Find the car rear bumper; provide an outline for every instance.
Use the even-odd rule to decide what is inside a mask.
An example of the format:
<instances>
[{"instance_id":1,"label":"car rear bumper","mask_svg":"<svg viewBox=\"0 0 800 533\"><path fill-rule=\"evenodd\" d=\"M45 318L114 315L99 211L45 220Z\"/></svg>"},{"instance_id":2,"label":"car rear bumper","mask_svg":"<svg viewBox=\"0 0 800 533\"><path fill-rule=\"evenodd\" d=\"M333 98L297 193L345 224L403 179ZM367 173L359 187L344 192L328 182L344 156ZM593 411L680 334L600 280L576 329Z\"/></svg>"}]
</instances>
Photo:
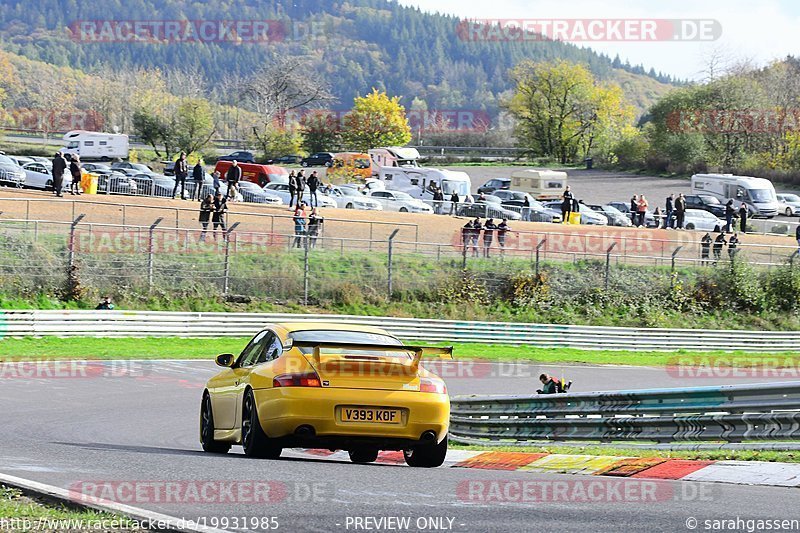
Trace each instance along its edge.
<instances>
[{"instance_id":1,"label":"car rear bumper","mask_svg":"<svg viewBox=\"0 0 800 533\"><path fill-rule=\"evenodd\" d=\"M261 426L270 438L281 438L297 442L341 448L341 442L366 441L380 443L382 449L401 449L411 444L424 442L423 434L433 431L437 442L441 441L448 432L450 411L449 397L445 394L425 393L414 391L392 391L361 389L287 387L254 390ZM369 407L398 409L401 414L400 424L345 422L341 421L341 412L344 407Z\"/></svg>"}]
</instances>

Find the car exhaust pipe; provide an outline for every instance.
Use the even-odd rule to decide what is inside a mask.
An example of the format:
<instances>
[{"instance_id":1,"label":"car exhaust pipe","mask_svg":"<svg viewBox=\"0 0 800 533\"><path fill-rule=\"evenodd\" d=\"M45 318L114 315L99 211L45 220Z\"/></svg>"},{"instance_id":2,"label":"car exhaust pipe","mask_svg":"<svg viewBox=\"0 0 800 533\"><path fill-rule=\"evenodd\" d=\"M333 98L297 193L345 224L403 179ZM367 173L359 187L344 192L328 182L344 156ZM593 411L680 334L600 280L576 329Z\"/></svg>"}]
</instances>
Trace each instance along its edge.
<instances>
[{"instance_id":1,"label":"car exhaust pipe","mask_svg":"<svg viewBox=\"0 0 800 533\"><path fill-rule=\"evenodd\" d=\"M435 432L431 430L426 430L421 436L421 441L428 443L435 443L436 441L436 434Z\"/></svg>"},{"instance_id":2,"label":"car exhaust pipe","mask_svg":"<svg viewBox=\"0 0 800 533\"><path fill-rule=\"evenodd\" d=\"M307 425L298 426L294 432L296 436L304 438L310 438L315 436L316 432L313 426Z\"/></svg>"}]
</instances>

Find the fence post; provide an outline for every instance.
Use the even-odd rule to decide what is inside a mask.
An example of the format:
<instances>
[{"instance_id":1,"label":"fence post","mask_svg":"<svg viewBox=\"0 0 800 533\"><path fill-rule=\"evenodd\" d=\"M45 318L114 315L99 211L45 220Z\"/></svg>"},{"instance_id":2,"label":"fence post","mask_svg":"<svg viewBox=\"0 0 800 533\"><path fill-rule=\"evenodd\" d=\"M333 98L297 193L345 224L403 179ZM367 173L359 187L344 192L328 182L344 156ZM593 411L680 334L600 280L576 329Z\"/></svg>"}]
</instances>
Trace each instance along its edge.
<instances>
[{"instance_id":1,"label":"fence post","mask_svg":"<svg viewBox=\"0 0 800 533\"><path fill-rule=\"evenodd\" d=\"M540 251L542 247L546 244L548 238L545 238L537 244L535 251L535 273L537 280L539 276L540 266Z\"/></svg>"},{"instance_id":2,"label":"fence post","mask_svg":"<svg viewBox=\"0 0 800 533\"><path fill-rule=\"evenodd\" d=\"M75 255L74 246L74 236L76 227L80 222L87 215L83 214L79 214L73 221L71 225L68 246L68 268L70 272L74 264L74 253Z\"/></svg>"},{"instance_id":3,"label":"fence post","mask_svg":"<svg viewBox=\"0 0 800 533\"><path fill-rule=\"evenodd\" d=\"M612 250L616 247L617 243L615 240L609 247L606 252L605 278L604 283L604 291L608 291L609 280L610 268L610 258Z\"/></svg>"},{"instance_id":4,"label":"fence post","mask_svg":"<svg viewBox=\"0 0 800 533\"><path fill-rule=\"evenodd\" d=\"M154 229L163 221L163 217L158 217L149 228L148 251L148 290L152 290L154 271Z\"/></svg>"},{"instance_id":5,"label":"fence post","mask_svg":"<svg viewBox=\"0 0 800 533\"><path fill-rule=\"evenodd\" d=\"M236 222L226 230L224 235L225 243L224 268L223 295L227 297L229 290L229 284L230 264L229 260L230 250L230 241L231 235L240 222Z\"/></svg>"},{"instance_id":6,"label":"fence post","mask_svg":"<svg viewBox=\"0 0 800 533\"><path fill-rule=\"evenodd\" d=\"M388 238L388 297L391 302L393 291L393 273L392 269L393 259L393 240L398 232L399 232L399 228L393 231Z\"/></svg>"},{"instance_id":7,"label":"fence post","mask_svg":"<svg viewBox=\"0 0 800 533\"><path fill-rule=\"evenodd\" d=\"M670 286L671 290L674 288L675 276L676 256L684 246L679 246L671 253L671 263Z\"/></svg>"},{"instance_id":8,"label":"fence post","mask_svg":"<svg viewBox=\"0 0 800 533\"><path fill-rule=\"evenodd\" d=\"M309 285L309 241L308 234L306 233L302 235L304 246L304 261L303 300L303 304L307 306L308 305ZM371 240L370 243L371 246Z\"/></svg>"}]
</instances>

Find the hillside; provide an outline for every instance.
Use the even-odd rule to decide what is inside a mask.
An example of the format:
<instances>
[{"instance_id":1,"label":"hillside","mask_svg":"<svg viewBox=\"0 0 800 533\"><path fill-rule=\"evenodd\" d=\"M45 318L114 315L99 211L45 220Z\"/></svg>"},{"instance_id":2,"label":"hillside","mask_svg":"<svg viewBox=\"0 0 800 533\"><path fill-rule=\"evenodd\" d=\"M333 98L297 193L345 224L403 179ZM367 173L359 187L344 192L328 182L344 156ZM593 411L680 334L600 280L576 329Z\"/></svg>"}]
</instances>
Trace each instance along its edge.
<instances>
[{"instance_id":1,"label":"hillside","mask_svg":"<svg viewBox=\"0 0 800 533\"><path fill-rule=\"evenodd\" d=\"M477 109L496 112L499 97L510 88L505 72L523 58L542 60L559 58L586 63L599 78L618 82L641 113L671 86L672 78L598 54L590 50L559 42L473 42L460 37L457 17L429 14L385 0L354 0L333 3L322 0L231 0L206 4L181 0L135 0L98 3L86 0L37 0L35 10L28 1L7 0L0 5L0 46L5 50L35 60L89 72L111 69L158 68L165 70L196 68L214 85L224 78L248 75L271 58L282 54L310 58L316 71L311 73L330 84L341 108L348 107L353 97L375 87L403 96L407 106L415 97L425 101L429 109ZM145 42L118 38L112 31L103 38L102 22L115 20L104 28L120 28L120 21L218 21L260 22L269 26L264 38L203 38L185 41L160 35Z\"/></svg>"}]
</instances>

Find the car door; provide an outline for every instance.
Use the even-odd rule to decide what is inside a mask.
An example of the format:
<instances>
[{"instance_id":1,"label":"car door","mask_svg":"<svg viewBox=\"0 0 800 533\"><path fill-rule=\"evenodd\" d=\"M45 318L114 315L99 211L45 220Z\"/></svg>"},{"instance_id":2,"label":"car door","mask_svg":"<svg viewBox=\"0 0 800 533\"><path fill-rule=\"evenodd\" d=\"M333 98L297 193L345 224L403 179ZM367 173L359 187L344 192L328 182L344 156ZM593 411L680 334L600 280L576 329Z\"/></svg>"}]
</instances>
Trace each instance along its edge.
<instances>
[{"instance_id":1,"label":"car door","mask_svg":"<svg viewBox=\"0 0 800 533\"><path fill-rule=\"evenodd\" d=\"M244 397L244 393L250 383L250 374L255 367L268 361L268 358L274 350L274 346L277 336L273 331L266 329L259 333L250 343L241 356L241 363L234 370L236 377L234 380L234 387L236 391L235 415L234 422L236 428L240 427L242 414L242 408Z\"/></svg>"}]
</instances>

